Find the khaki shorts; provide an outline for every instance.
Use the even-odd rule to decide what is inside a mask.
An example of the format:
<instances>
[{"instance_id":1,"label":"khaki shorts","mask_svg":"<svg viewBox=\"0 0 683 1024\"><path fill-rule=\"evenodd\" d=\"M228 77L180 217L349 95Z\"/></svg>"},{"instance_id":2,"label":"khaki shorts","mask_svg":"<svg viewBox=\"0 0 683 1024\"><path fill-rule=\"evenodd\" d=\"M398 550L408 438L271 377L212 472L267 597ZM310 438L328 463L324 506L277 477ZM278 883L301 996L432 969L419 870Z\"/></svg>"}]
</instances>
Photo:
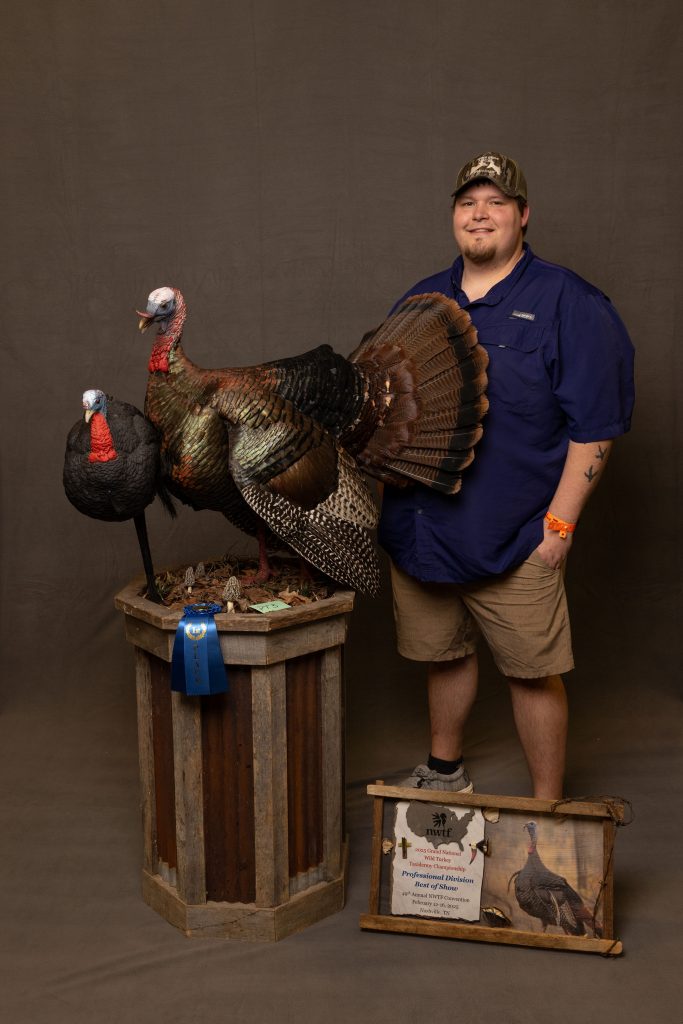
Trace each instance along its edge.
<instances>
[{"instance_id":1,"label":"khaki shorts","mask_svg":"<svg viewBox=\"0 0 683 1024\"><path fill-rule=\"evenodd\" d=\"M446 661L461 658L475 651L480 634L484 636L498 668L504 675L522 678L538 678L570 671L574 666L563 569L550 569L535 552L524 563L505 575L473 584L422 583L391 564L392 582L399 654L416 661Z\"/></svg>"}]
</instances>

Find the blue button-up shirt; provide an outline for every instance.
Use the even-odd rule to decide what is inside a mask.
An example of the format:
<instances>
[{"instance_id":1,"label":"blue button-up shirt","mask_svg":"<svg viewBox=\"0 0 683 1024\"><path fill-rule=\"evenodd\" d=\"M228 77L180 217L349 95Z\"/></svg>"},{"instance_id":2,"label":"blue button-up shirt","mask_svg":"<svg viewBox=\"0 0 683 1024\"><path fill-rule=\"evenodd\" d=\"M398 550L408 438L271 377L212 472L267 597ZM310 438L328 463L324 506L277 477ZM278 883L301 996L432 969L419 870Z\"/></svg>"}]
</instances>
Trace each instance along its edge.
<instances>
[{"instance_id":1,"label":"blue button-up shirt","mask_svg":"<svg viewBox=\"0 0 683 1024\"><path fill-rule=\"evenodd\" d=\"M449 497L417 484L406 489L385 486L379 541L396 564L413 577L427 581L464 583L502 573L523 562L542 540L544 515L559 483L570 439L581 443L613 438L629 430L633 401L633 348L624 326L607 296L572 272L537 258L525 243L523 256L508 276L481 298L471 303L461 288L463 264L460 256L451 267L414 285L403 297L437 291L455 299L468 312L489 355L488 380L489 410L483 421L484 435L476 448L474 462L464 471L461 492Z\"/></svg>"}]
</instances>

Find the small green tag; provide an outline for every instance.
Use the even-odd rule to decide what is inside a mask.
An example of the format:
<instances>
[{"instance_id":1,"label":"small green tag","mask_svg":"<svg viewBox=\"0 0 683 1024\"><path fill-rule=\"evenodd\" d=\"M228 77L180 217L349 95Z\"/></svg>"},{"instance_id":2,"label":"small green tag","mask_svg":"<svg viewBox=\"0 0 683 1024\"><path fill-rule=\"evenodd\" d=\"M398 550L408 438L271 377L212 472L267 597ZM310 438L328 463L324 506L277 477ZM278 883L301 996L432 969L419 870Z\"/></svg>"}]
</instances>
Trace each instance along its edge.
<instances>
[{"instance_id":1,"label":"small green tag","mask_svg":"<svg viewBox=\"0 0 683 1024\"><path fill-rule=\"evenodd\" d=\"M266 613L291 608L288 604L282 600L276 599L277 600L253 604L249 606L252 609L262 613Z\"/></svg>"}]
</instances>

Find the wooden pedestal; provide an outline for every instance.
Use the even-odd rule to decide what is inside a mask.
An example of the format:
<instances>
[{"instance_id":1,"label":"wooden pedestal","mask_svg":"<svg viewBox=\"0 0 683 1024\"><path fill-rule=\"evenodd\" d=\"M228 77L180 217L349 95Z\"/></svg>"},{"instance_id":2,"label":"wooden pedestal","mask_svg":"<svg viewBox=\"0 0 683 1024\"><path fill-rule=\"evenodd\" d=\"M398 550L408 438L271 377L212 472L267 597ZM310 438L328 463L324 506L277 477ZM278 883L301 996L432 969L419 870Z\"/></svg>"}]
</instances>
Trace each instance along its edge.
<instances>
[{"instance_id":1,"label":"wooden pedestal","mask_svg":"<svg viewBox=\"0 0 683 1024\"><path fill-rule=\"evenodd\" d=\"M170 661L179 615L137 596L141 585L137 581L117 594L115 605L124 613L126 637L135 647L144 848L143 895L146 902L187 935L276 941L342 908L344 902L345 852L343 825L343 729L342 650L354 594L342 591L329 599L270 614L219 614L215 618L230 683L230 693L205 697L189 697L170 691Z\"/></svg>"}]
</instances>

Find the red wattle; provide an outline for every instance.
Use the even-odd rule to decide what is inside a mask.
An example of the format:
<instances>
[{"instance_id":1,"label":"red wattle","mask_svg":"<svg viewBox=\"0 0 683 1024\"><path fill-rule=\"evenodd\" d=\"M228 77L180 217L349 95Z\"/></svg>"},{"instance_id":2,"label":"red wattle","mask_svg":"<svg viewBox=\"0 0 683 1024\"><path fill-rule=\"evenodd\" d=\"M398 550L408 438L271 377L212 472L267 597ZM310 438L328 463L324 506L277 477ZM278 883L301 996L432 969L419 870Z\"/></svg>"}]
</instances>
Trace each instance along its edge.
<instances>
[{"instance_id":1,"label":"red wattle","mask_svg":"<svg viewBox=\"0 0 683 1024\"><path fill-rule=\"evenodd\" d=\"M173 342L173 338L161 335L156 341L151 353L148 366L149 373L157 371L167 373L169 372L169 355Z\"/></svg>"},{"instance_id":2,"label":"red wattle","mask_svg":"<svg viewBox=\"0 0 683 1024\"><path fill-rule=\"evenodd\" d=\"M91 450L89 457L89 462L108 462L118 457L113 445L113 440L105 417L100 413L95 413L90 421Z\"/></svg>"}]
</instances>

